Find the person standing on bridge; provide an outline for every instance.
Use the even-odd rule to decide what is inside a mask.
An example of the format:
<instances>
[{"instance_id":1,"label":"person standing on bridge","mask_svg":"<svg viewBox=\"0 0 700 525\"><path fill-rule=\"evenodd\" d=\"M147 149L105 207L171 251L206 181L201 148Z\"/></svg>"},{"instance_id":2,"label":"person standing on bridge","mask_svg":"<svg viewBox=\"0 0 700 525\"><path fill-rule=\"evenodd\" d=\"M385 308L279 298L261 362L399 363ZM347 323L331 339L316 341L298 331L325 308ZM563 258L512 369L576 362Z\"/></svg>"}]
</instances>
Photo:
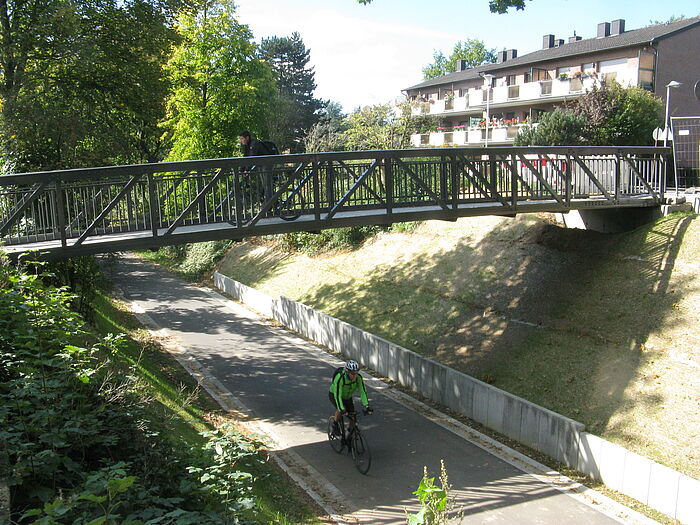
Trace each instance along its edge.
<instances>
[{"instance_id":1,"label":"person standing on bridge","mask_svg":"<svg viewBox=\"0 0 700 525\"><path fill-rule=\"evenodd\" d=\"M359 364L353 360L348 360L344 367L336 368L329 390L329 398L336 410L334 418L336 422L334 426L334 432L340 435L340 428L339 424L341 416L347 415L355 412L352 396L358 390L365 413L371 413L372 409L370 408L368 399L363 380L359 372ZM351 428L354 423L352 419L350 421Z\"/></svg>"},{"instance_id":2,"label":"person standing on bridge","mask_svg":"<svg viewBox=\"0 0 700 525\"><path fill-rule=\"evenodd\" d=\"M239 142L243 148L243 156L247 157L252 156L260 156L277 154L269 144L273 145L276 151L276 147L273 143L259 140L251 135L250 131L244 130L239 135ZM273 193L272 167L266 166L259 168L259 179L263 190L262 195L264 201L272 197Z\"/></svg>"}]
</instances>

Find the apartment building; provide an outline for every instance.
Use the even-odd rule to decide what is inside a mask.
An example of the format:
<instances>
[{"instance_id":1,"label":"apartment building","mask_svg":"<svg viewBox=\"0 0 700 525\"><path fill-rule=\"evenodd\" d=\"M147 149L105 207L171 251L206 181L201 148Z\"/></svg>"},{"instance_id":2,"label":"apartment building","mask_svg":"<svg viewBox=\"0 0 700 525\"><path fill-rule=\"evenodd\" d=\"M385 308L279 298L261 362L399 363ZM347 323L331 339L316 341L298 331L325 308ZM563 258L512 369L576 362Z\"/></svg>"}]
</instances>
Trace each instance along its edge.
<instances>
[{"instance_id":1,"label":"apartment building","mask_svg":"<svg viewBox=\"0 0 700 525\"><path fill-rule=\"evenodd\" d=\"M680 82L681 86L673 89L669 111L672 116L700 116L700 103L693 92L700 92L700 16L627 31L623 19L598 24L595 38L584 39L577 35L562 40L551 34L544 35L541 49L520 57L514 48L499 52L497 62L473 68L458 64L455 72L420 83L404 90L415 114L431 114L440 118L441 125L437 132L413 135L411 143L415 146L470 145L506 145L512 142L520 127L567 101L581 96L597 83L613 79L624 86L638 86L651 91L665 100L667 85L670 81Z\"/></svg>"}]
</instances>

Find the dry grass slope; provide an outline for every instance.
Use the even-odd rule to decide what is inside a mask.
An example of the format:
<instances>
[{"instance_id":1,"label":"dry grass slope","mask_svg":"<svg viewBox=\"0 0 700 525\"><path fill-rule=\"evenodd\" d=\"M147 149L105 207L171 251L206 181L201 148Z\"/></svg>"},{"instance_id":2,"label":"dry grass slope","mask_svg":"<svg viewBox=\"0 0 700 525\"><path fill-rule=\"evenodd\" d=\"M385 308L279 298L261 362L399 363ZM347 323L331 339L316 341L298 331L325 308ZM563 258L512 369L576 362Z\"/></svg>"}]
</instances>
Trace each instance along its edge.
<instances>
[{"instance_id":1,"label":"dry grass slope","mask_svg":"<svg viewBox=\"0 0 700 525\"><path fill-rule=\"evenodd\" d=\"M516 219L491 217L460 220L454 223L427 222L411 234L382 234L355 251L314 257L280 252L271 244L239 243L220 264L222 273L271 294L291 297L586 424L589 430L698 479L700 473L700 217L675 214L626 234L608 235L559 228L546 216L522 216Z\"/></svg>"}]
</instances>

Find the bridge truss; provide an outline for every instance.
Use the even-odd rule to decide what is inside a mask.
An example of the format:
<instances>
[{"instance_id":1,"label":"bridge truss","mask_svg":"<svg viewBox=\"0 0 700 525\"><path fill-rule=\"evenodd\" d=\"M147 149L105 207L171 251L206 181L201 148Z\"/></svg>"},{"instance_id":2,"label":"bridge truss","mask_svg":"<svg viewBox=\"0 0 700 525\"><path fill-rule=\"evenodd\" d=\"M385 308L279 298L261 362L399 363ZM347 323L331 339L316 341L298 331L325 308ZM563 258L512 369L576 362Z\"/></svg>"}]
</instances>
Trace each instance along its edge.
<instances>
[{"instance_id":1,"label":"bridge truss","mask_svg":"<svg viewBox=\"0 0 700 525\"><path fill-rule=\"evenodd\" d=\"M454 220L459 217L482 215L512 215L530 212L565 212L577 209L655 206L662 202L668 150L664 148L614 148L610 147L544 148L493 147L365 151L219 159L29 173L0 176L0 243L11 256L34 249L48 257L81 255L120 250L154 248L166 245L220 239L240 239L252 236L299 231L317 231L329 228L432 219Z\"/></svg>"}]
</instances>

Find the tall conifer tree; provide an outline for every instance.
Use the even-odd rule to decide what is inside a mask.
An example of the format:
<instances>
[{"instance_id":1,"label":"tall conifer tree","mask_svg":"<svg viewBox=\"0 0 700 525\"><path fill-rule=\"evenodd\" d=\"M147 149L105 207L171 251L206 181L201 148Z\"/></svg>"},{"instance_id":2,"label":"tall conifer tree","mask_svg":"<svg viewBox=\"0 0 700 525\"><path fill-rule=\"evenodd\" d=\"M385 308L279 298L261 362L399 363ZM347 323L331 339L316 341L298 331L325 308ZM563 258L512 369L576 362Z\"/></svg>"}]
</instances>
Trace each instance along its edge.
<instances>
[{"instance_id":1,"label":"tall conifer tree","mask_svg":"<svg viewBox=\"0 0 700 525\"><path fill-rule=\"evenodd\" d=\"M303 139L311 128L319 119L318 111L323 107L323 102L312 95L316 87L314 69L309 66L310 52L305 46L299 33L295 32L289 37L272 37L263 39L260 46L259 56L271 65L276 75L278 94L275 103L274 122L269 126L272 133L271 138L276 141L281 148L297 152L302 150Z\"/></svg>"}]
</instances>

